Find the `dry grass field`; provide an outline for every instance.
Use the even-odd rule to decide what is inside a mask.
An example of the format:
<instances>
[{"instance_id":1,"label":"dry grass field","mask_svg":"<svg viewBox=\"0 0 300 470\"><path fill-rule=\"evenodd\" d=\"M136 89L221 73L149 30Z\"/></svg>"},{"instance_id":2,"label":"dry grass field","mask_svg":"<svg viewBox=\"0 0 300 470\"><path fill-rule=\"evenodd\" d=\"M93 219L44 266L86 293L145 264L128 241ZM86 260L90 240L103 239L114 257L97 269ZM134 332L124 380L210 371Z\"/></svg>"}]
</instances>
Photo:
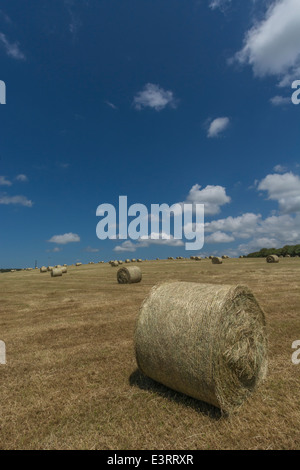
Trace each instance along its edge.
<instances>
[{"instance_id":1,"label":"dry grass field","mask_svg":"<svg viewBox=\"0 0 300 470\"><path fill-rule=\"evenodd\" d=\"M300 258L281 259L279 264L267 264L264 259L232 259L224 261L222 265L212 265L209 260L148 261L141 264L143 279L140 284L118 285L116 281L117 268L99 264L68 268L68 273L62 277L51 278L49 273L41 274L37 271L0 274L0 339L5 341L7 350L7 365L0 365L0 449L270 449L300 449L300 367L291 363L292 342L300 339ZM172 391L143 376L137 371L133 348L133 331L140 304L153 285L167 279L211 283L239 283L248 285L254 292L266 314L269 339L269 371L267 381L233 416L224 416L215 408Z\"/></svg>"}]
</instances>

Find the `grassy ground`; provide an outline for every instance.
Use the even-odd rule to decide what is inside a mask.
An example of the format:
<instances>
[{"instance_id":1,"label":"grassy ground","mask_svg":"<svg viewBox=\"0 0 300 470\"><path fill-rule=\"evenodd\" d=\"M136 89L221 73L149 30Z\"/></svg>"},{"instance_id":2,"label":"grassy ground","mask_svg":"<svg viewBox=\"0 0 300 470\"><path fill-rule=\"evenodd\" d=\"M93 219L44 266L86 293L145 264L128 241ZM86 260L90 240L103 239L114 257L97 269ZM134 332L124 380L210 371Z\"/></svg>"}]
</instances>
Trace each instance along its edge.
<instances>
[{"instance_id":1,"label":"grassy ground","mask_svg":"<svg viewBox=\"0 0 300 470\"><path fill-rule=\"evenodd\" d=\"M71 267L63 277L51 278L49 273L41 274L37 271L0 274L0 339L5 341L7 350L7 365L0 365L0 448L5 449L267 449L300 449L300 365L292 365L292 342L300 339L300 303L299 278L300 258L281 259L279 264L268 264L262 259L228 259L221 265L212 265L210 261L151 261L142 263L143 281L135 285L117 285L116 280L116 269L106 264ZM144 377L137 371L133 348L133 331L140 304L153 285L166 279L215 283L246 283L254 292L266 313L269 337L269 374L266 382L243 406L237 413L229 418L222 416L217 409L172 391Z\"/></svg>"}]
</instances>

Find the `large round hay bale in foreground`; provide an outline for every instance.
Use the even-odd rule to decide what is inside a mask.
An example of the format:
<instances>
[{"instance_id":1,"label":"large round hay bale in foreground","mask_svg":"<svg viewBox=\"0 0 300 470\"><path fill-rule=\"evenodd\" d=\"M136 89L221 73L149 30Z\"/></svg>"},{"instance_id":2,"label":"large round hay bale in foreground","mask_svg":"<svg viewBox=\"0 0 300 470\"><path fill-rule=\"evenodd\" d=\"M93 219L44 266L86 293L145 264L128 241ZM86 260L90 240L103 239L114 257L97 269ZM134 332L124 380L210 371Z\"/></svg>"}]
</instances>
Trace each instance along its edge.
<instances>
[{"instance_id":1,"label":"large round hay bale in foreground","mask_svg":"<svg viewBox=\"0 0 300 470\"><path fill-rule=\"evenodd\" d=\"M144 374L172 389L216 406L229 413L243 402L265 377L267 369L267 345L264 313L249 288L240 286L201 284L176 281L155 286L142 304L135 331L135 349L138 366Z\"/></svg>"},{"instance_id":2,"label":"large round hay bale in foreground","mask_svg":"<svg viewBox=\"0 0 300 470\"><path fill-rule=\"evenodd\" d=\"M212 264L222 264L223 260L222 262L222 258L218 257L212 257Z\"/></svg>"},{"instance_id":3,"label":"large round hay bale in foreground","mask_svg":"<svg viewBox=\"0 0 300 470\"><path fill-rule=\"evenodd\" d=\"M51 272L51 277L57 277L62 276L63 272L61 268L53 268Z\"/></svg>"},{"instance_id":4,"label":"large round hay bale in foreground","mask_svg":"<svg viewBox=\"0 0 300 470\"><path fill-rule=\"evenodd\" d=\"M276 255L268 255L266 259L267 262L270 263L278 263L279 261L279 257Z\"/></svg>"},{"instance_id":5,"label":"large round hay bale in foreground","mask_svg":"<svg viewBox=\"0 0 300 470\"><path fill-rule=\"evenodd\" d=\"M48 271L47 267L43 266L40 268L40 272L43 273L47 272Z\"/></svg>"},{"instance_id":6,"label":"large round hay bale in foreground","mask_svg":"<svg viewBox=\"0 0 300 470\"><path fill-rule=\"evenodd\" d=\"M131 266L129 267L123 267L118 270L117 275L117 280L119 284L126 284L137 283L141 281L142 279L142 273L140 268L136 266Z\"/></svg>"}]
</instances>

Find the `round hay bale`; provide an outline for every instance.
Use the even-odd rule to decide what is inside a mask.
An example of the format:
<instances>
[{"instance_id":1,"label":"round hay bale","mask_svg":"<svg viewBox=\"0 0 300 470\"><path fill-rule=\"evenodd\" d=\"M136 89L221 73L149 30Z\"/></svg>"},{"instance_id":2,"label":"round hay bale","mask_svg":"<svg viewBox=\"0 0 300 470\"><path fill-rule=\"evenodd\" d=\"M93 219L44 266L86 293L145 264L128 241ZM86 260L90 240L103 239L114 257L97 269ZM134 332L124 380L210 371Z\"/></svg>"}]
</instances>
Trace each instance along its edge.
<instances>
[{"instance_id":1,"label":"round hay bale","mask_svg":"<svg viewBox=\"0 0 300 470\"><path fill-rule=\"evenodd\" d=\"M113 261L110 263L111 267L115 267L119 266L119 265L118 261Z\"/></svg>"},{"instance_id":2,"label":"round hay bale","mask_svg":"<svg viewBox=\"0 0 300 470\"><path fill-rule=\"evenodd\" d=\"M292 257L288 254L287 254L283 257L288 258Z\"/></svg>"},{"instance_id":3,"label":"round hay bale","mask_svg":"<svg viewBox=\"0 0 300 470\"><path fill-rule=\"evenodd\" d=\"M55 268L61 268L62 266L58 264L58 265L55 266Z\"/></svg>"},{"instance_id":4,"label":"round hay bale","mask_svg":"<svg viewBox=\"0 0 300 470\"><path fill-rule=\"evenodd\" d=\"M126 263L130 263L131 262L130 259L126 259L125 262Z\"/></svg>"},{"instance_id":5,"label":"round hay bale","mask_svg":"<svg viewBox=\"0 0 300 470\"><path fill-rule=\"evenodd\" d=\"M266 259L267 263L278 263L279 261L279 257L276 255L268 255Z\"/></svg>"},{"instance_id":6,"label":"round hay bale","mask_svg":"<svg viewBox=\"0 0 300 470\"><path fill-rule=\"evenodd\" d=\"M66 273L67 273L67 267L63 266L61 269L63 274Z\"/></svg>"},{"instance_id":7,"label":"round hay bale","mask_svg":"<svg viewBox=\"0 0 300 470\"><path fill-rule=\"evenodd\" d=\"M67 267L67 264L64 264L63 267Z\"/></svg>"},{"instance_id":8,"label":"round hay bale","mask_svg":"<svg viewBox=\"0 0 300 470\"><path fill-rule=\"evenodd\" d=\"M53 268L51 272L51 277L57 277L62 276L63 273L61 268Z\"/></svg>"},{"instance_id":9,"label":"round hay bale","mask_svg":"<svg viewBox=\"0 0 300 470\"><path fill-rule=\"evenodd\" d=\"M222 264L223 260L222 262L222 258L218 257L212 257L212 264Z\"/></svg>"},{"instance_id":10,"label":"round hay bale","mask_svg":"<svg viewBox=\"0 0 300 470\"><path fill-rule=\"evenodd\" d=\"M48 266L47 269L47 271L52 271L53 267L54 266Z\"/></svg>"},{"instance_id":11,"label":"round hay bale","mask_svg":"<svg viewBox=\"0 0 300 470\"><path fill-rule=\"evenodd\" d=\"M195 260L197 261L201 261L201 257L199 256L195 256Z\"/></svg>"},{"instance_id":12,"label":"round hay bale","mask_svg":"<svg viewBox=\"0 0 300 470\"><path fill-rule=\"evenodd\" d=\"M240 286L201 284L176 281L155 286L142 304L135 331L135 348L137 363L141 371L146 375L170 388L218 407L227 412L231 412L235 407L239 406L260 383L265 378L267 370L267 344L264 313L249 288Z\"/></svg>"},{"instance_id":13,"label":"round hay bale","mask_svg":"<svg viewBox=\"0 0 300 470\"><path fill-rule=\"evenodd\" d=\"M136 266L133 266L129 267L123 267L118 270L117 275L117 280L119 284L137 283L141 281L142 279L142 273L140 268Z\"/></svg>"},{"instance_id":14,"label":"round hay bale","mask_svg":"<svg viewBox=\"0 0 300 470\"><path fill-rule=\"evenodd\" d=\"M81 266L83 264L80 262L78 262L74 265L77 266Z\"/></svg>"},{"instance_id":15,"label":"round hay bale","mask_svg":"<svg viewBox=\"0 0 300 470\"><path fill-rule=\"evenodd\" d=\"M40 272L43 273L47 272L48 268L47 270L47 267L43 266L40 268Z\"/></svg>"},{"instance_id":16,"label":"round hay bale","mask_svg":"<svg viewBox=\"0 0 300 470\"><path fill-rule=\"evenodd\" d=\"M141 263L142 261L142 259L137 259L137 262Z\"/></svg>"},{"instance_id":17,"label":"round hay bale","mask_svg":"<svg viewBox=\"0 0 300 470\"><path fill-rule=\"evenodd\" d=\"M131 262L136 262L136 259L131 259Z\"/></svg>"},{"instance_id":18,"label":"round hay bale","mask_svg":"<svg viewBox=\"0 0 300 470\"><path fill-rule=\"evenodd\" d=\"M118 264L121 265L123 264L123 261L122 260L118 260Z\"/></svg>"}]
</instances>

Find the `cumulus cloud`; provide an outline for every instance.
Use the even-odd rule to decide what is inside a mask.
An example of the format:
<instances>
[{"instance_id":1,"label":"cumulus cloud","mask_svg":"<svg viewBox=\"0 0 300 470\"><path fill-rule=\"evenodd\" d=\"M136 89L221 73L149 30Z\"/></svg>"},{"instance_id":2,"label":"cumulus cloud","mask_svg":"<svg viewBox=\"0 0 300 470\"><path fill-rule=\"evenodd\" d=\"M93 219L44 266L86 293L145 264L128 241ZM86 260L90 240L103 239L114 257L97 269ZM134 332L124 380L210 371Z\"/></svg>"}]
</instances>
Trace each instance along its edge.
<instances>
[{"instance_id":1,"label":"cumulus cloud","mask_svg":"<svg viewBox=\"0 0 300 470\"><path fill-rule=\"evenodd\" d=\"M245 35L243 48L235 55L235 59L242 64L248 64L252 66L254 75L258 77L275 76L279 78L281 87L289 85L294 77L298 77L300 70L300 51L299 47L300 37L300 4L299 0L274 0L267 10L264 17L261 21L257 21L251 29Z\"/></svg>"},{"instance_id":2,"label":"cumulus cloud","mask_svg":"<svg viewBox=\"0 0 300 470\"><path fill-rule=\"evenodd\" d=\"M138 239L136 243L133 243L129 240L124 241L122 244L115 247L113 251L120 252L126 252L124 251L133 252L137 250L135 249L142 248L147 248L152 245L163 245L167 246L180 247L184 245L183 241L178 239L174 239L173 235L168 235L163 232L157 233L152 233L147 237L145 236Z\"/></svg>"},{"instance_id":3,"label":"cumulus cloud","mask_svg":"<svg viewBox=\"0 0 300 470\"><path fill-rule=\"evenodd\" d=\"M223 243L222 237L219 235L224 233L235 239L250 239L247 243L240 244L237 251L244 254L264 248L280 247L286 244L294 244L299 243L300 235L300 214L293 215L287 214L270 216L264 220L260 214L246 213L237 217L230 217L213 221L205 224L205 233L213 233L204 239L207 244L215 239L217 243L218 237Z\"/></svg>"},{"instance_id":4,"label":"cumulus cloud","mask_svg":"<svg viewBox=\"0 0 300 470\"><path fill-rule=\"evenodd\" d=\"M113 251L120 252L135 252L137 248L136 244L133 243L129 240L127 240L122 243L122 244L115 247Z\"/></svg>"},{"instance_id":5,"label":"cumulus cloud","mask_svg":"<svg viewBox=\"0 0 300 470\"><path fill-rule=\"evenodd\" d=\"M252 213L246 213L242 215L235 217L230 216L226 218L213 221L205 224L205 231L208 232L217 232L215 231L230 232L235 238L248 238L254 235L256 231L261 220L261 215Z\"/></svg>"},{"instance_id":6,"label":"cumulus cloud","mask_svg":"<svg viewBox=\"0 0 300 470\"><path fill-rule=\"evenodd\" d=\"M25 60L26 58L24 54L20 49L19 44L16 42L10 42L4 33L0 32L0 43L8 56L13 58L17 60Z\"/></svg>"},{"instance_id":7,"label":"cumulus cloud","mask_svg":"<svg viewBox=\"0 0 300 470\"><path fill-rule=\"evenodd\" d=\"M20 195L12 196L3 195L1 196L0 197L0 204L5 205L20 205L26 207L31 207L33 206L33 202L25 197L25 196Z\"/></svg>"},{"instance_id":8,"label":"cumulus cloud","mask_svg":"<svg viewBox=\"0 0 300 470\"><path fill-rule=\"evenodd\" d=\"M105 101L106 104L111 108L115 110L119 109L118 108L117 106L112 103L108 101Z\"/></svg>"},{"instance_id":9,"label":"cumulus cloud","mask_svg":"<svg viewBox=\"0 0 300 470\"><path fill-rule=\"evenodd\" d=\"M225 7L227 7L231 2L231 0L210 0L209 6L212 10L219 9L223 11Z\"/></svg>"},{"instance_id":10,"label":"cumulus cloud","mask_svg":"<svg viewBox=\"0 0 300 470\"><path fill-rule=\"evenodd\" d=\"M51 237L48 241L49 242L59 244L66 244L74 242L80 242L80 238L78 234L76 234L69 232L71 233L66 233L62 235L55 235Z\"/></svg>"},{"instance_id":11,"label":"cumulus cloud","mask_svg":"<svg viewBox=\"0 0 300 470\"><path fill-rule=\"evenodd\" d=\"M278 95L276 95L270 99L271 104L274 106L284 106L290 104L291 104L291 98L289 97L285 97Z\"/></svg>"},{"instance_id":12,"label":"cumulus cloud","mask_svg":"<svg viewBox=\"0 0 300 470\"><path fill-rule=\"evenodd\" d=\"M1 185L4 186L10 186L12 185L11 181L7 180L5 176L0 176L0 187Z\"/></svg>"},{"instance_id":13,"label":"cumulus cloud","mask_svg":"<svg viewBox=\"0 0 300 470\"><path fill-rule=\"evenodd\" d=\"M147 107L151 108L157 111L160 111L167 107L176 108L177 104L177 101L174 96L173 92L169 90L165 90L158 85L149 83L145 85L144 89L136 94L133 101L133 105L136 110L140 110Z\"/></svg>"},{"instance_id":14,"label":"cumulus cloud","mask_svg":"<svg viewBox=\"0 0 300 470\"><path fill-rule=\"evenodd\" d=\"M230 123L230 119L227 117L221 117L213 120L210 124L208 129L207 136L209 138L214 138L219 137L219 135L227 129Z\"/></svg>"},{"instance_id":15,"label":"cumulus cloud","mask_svg":"<svg viewBox=\"0 0 300 470\"><path fill-rule=\"evenodd\" d=\"M20 182L28 182L28 177L24 174L20 174L16 176L16 180Z\"/></svg>"},{"instance_id":16,"label":"cumulus cloud","mask_svg":"<svg viewBox=\"0 0 300 470\"><path fill-rule=\"evenodd\" d=\"M277 173L285 173L287 170L288 169L284 166L280 164L278 164L274 166L273 170Z\"/></svg>"},{"instance_id":17,"label":"cumulus cloud","mask_svg":"<svg viewBox=\"0 0 300 470\"><path fill-rule=\"evenodd\" d=\"M223 232L219 231L217 231L205 238L205 243L228 243L233 241L236 239L231 235L229 235Z\"/></svg>"},{"instance_id":18,"label":"cumulus cloud","mask_svg":"<svg viewBox=\"0 0 300 470\"><path fill-rule=\"evenodd\" d=\"M220 212L220 207L230 202L231 198L226 194L226 189L221 186L207 185L205 188L201 189L201 185L195 184L191 189L186 199L186 203L197 203L205 205L205 215L214 215Z\"/></svg>"},{"instance_id":19,"label":"cumulus cloud","mask_svg":"<svg viewBox=\"0 0 300 470\"><path fill-rule=\"evenodd\" d=\"M292 173L292 172L282 174L269 174L259 183L257 189L263 191L267 191L269 200L274 200L278 201L279 207L283 213L300 212L300 180L299 176Z\"/></svg>"}]
</instances>

